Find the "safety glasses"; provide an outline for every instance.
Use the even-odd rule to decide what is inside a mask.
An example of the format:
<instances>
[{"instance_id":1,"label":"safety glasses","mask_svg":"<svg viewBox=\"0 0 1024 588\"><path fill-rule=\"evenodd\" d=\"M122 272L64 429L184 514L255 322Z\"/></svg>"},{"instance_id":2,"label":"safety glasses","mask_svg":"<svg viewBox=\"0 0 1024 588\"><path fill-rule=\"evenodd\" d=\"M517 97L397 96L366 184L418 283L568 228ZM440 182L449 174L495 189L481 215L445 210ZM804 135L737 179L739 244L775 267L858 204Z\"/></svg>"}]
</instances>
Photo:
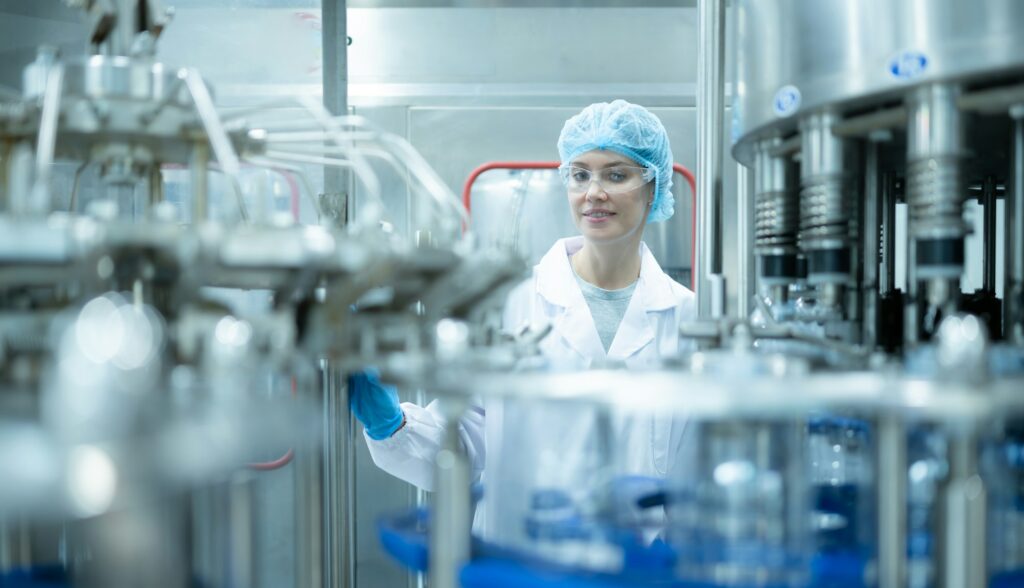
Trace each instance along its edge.
<instances>
[{"instance_id":1,"label":"safety glasses","mask_svg":"<svg viewBox=\"0 0 1024 588\"><path fill-rule=\"evenodd\" d=\"M597 182L604 193L611 194L622 194L639 188L654 179L653 170L637 166L616 165L598 170L591 170L586 168L574 166L563 166L559 168L562 179L570 193L576 194L588 191L592 182Z\"/></svg>"}]
</instances>

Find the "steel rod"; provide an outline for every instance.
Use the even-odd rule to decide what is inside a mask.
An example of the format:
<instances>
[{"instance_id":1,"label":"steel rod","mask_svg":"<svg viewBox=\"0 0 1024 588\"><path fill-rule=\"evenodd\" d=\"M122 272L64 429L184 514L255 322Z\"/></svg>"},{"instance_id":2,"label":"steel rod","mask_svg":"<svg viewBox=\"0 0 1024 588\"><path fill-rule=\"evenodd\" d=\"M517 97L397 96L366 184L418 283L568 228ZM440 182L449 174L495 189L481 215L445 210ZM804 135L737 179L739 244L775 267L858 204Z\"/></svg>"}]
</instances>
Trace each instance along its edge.
<instances>
[{"instance_id":1,"label":"steel rod","mask_svg":"<svg viewBox=\"0 0 1024 588\"><path fill-rule=\"evenodd\" d=\"M1008 339L1018 344L1024 343L1024 103L1012 110L1013 118L1013 137L1009 186L1005 200L1005 267L1004 298L1006 306L1004 314L1006 322L1004 329Z\"/></svg>"},{"instance_id":2,"label":"steel rod","mask_svg":"<svg viewBox=\"0 0 1024 588\"><path fill-rule=\"evenodd\" d=\"M879 588L902 588L906 585L907 559L906 555L907 535L906 505L907 487L907 475L906 434L903 421L898 415L891 414L880 417L878 424L878 436L876 449L878 492L877 527L878 538Z\"/></svg>"},{"instance_id":3,"label":"steel rod","mask_svg":"<svg viewBox=\"0 0 1024 588\"><path fill-rule=\"evenodd\" d=\"M725 313L723 301L713 301L712 290L718 298L725 292L719 280L711 280L712 275L722 275L722 238L721 223L722 189L722 145L724 89L725 19L725 0L699 0L698 9L697 134L697 185L699 222L698 229L699 257L697 275L698 317L710 317L716 311Z\"/></svg>"},{"instance_id":4,"label":"steel rod","mask_svg":"<svg viewBox=\"0 0 1024 588\"><path fill-rule=\"evenodd\" d=\"M443 447L436 455L434 473L435 491L433 497L430 539L429 584L432 588L456 588L460 585L458 576L462 566L469 560L470 550L471 512L470 465L461 441L459 430L463 406L460 401L449 400L444 408L446 419Z\"/></svg>"}]
</instances>

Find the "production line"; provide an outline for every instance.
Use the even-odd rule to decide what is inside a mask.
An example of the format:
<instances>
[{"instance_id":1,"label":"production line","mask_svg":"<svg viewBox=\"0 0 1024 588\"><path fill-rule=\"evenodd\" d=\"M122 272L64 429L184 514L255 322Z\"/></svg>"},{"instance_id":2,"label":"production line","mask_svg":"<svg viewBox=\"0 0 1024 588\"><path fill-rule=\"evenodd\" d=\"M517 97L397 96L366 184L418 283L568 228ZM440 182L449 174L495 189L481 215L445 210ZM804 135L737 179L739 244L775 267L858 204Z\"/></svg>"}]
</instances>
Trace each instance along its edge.
<instances>
[{"instance_id":1,"label":"production line","mask_svg":"<svg viewBox=\"0 0 1024 588\"><path fill-rule=\"evenodd\" d=\"M693 294L677 281L666 251L645 245L627 261L630 285L599 273L604 233L634 217L640 232L617 240L635 246L645 230L687 210L668 139L674 130L645 108L620 100L575 104L558 140L555 192L568 200L578 234L538 260L524 254L519 238L500 243L474 229L503 223L471 215L450 185L406 138L346 109L342 88L223 110L198 69L171 69L154 57L171 20L157 0L67 3L83 13L89 49L69 56L43 46L24 72L20 94L0 93L0 586L263 586L253 475L288 467L294 482L293 525L279 538L294 556L293 586L391 586L358 576L357 537L369 532L408 574L403 586L461 587L999 587L1024 585L1024 39L1024 3L866 0L855 4L801 0L697 1L696 141ZM365 446L379 467L424 491L419 503L397 512L362 501L378 521L375 529L356 528L357 453ZM609 334L589 290L640 296L648 306L640 315L623 306ZM290 186L288 208L279 210L247 173L267 173ZM383 168L395 174L408 201L403 230L397 230ZM325 24L346 5L324 2L324 46L346 33ZM726 162L735 160L745 182L726 184ZM397 396L413 389L421 400L399 404ZM727 67L726 32L735 44Z\"/></svg>"}]
</instances>

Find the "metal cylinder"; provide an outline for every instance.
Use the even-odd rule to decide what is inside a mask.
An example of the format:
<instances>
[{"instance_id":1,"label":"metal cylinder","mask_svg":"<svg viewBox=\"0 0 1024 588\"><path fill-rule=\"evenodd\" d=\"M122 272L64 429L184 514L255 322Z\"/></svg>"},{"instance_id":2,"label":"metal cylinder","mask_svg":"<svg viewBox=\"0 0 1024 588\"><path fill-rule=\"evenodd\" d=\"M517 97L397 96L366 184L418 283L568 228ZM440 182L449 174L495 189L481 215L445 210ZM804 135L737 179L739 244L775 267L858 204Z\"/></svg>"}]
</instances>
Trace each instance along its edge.
<instances>
[{"instance_id":1,"label":"metal cylinder","mask_svg":"<svg viewBox=\"0 0 1024 588\"><path fill-rule=\"evenodd\" d=\"M772 138L758 143L756 147L754 171L755 213L755 245L758 255L795 255L797 234L800 220L799 202L787 175L788 164L784 158L772 155L772 150L782 143L780 138Z\"/></svg>"},{"instance_id":2,"label":"metal cylinder","mask_svg":"<svg viewBox=\"0 0 1024 588\"><path fill-rule=\"evenodd\" d=\"M839 120L839 116L827 110L809 115L800 122L801 142L801 178L799 243L808 258L810 283L847 283L850 278L850 252L855 225L855 215L850 154L842 139L832 134L832 128Z\"/></svg>"},{"instance_id":3,"label":"metal cylinder","mask_svg":"<svg viewBox=\"0 0 1024 588\"><path fill-rule=\"evenodd\" d=\"M1011 166L1005 201L1005 275L1004 288L1005 318L1004 332L1009 340L1019 344L1024 343L1024 103L1011 111L1013 118L1013 132Z\"/></svg>"},{"instance_id":4,"label":"metal cylinder","mask_svg":"<svg viewBox=\"0 0 1024 588\"><path fill-rule=\"evenodd\" d=\"M914 279L926 282L924 297L927 305L923 327L925 331L933 331L939 311L947 313L954 311L953 304L959 297L959 281L964 265L964 238L968 229L962 217L964 194L961 164L964 152L963 121L956 104L961 89L953 84L931 84L915 89L908 97L907 195L910 235L914 243L912 263Z\"/></svg>"},{"instance_id":5,"label":"metal cylinder","mask_svg":"<svg viewBox=\"0 0 1024 588\"><path fill-rule=\"evenodd\" d=\"M772 298L782 302L786 296L786 286L797 279L797 237L800 219L799 200L795 191L788 161L774 153L783 141L776 137L759 142L755 147L754 178L754 248L759 258L758 277L761 285L770 286L773 292Z\"/></svg>"},{"instance_id":6,"label":"metal cylinder","mask_svg":"<svg viewBox=\"0 0 1024 588\"><path fill-rule=\"evenodd\" d=\"M960 93L958 87L947 84L934 84L914 90L908 98L909 113L907 166L907 199L909 207L911 235L918 241L946 239L962 239L968 230L961 215L964 193L960 166L964 151L963 126L961 116L955 102Z\"/></svg>"},{"instance_id":7,"label":"metal cylinder","mask_svg":"<svg viewBox=\"0 0 1024 588\"><path fill-rule=\"evenodd\" d=\"M713 300L712 297L722 298L725 290L712 285L711 275L720 275L722 271L721 213L722 199L722 141L724 90L725 24L725 0L700 0L698 4L699 29L697 87L697 191L699 219L698 228L698 246L697 289L698 315L702 317L714 316L724 305L722 300Z\"/></svg>"},{"instance_id":8,"label":"metal cylinder","mask_svg":"<svg viewBox=\"0 0 1024 588\"><path fill-rule=\"evenodd\" d=\"M907 522L905 513L907 496L907 441L904 423L898 415L883 415L878 424L878 439L876 444L878 471L878 503L877 514L879 586L885 588L905 587L907 575Z\"/></svg>"},{"instance_id":9,"label":"metal cylinder","mask_svg":"<svg viewBox=\"0 0 1024 588\"><path fill-rule=\"evenodd\" d=\"M459 571L470 558L471 505L470 484L470 465L460 438L459 423L463 407L454 402L444 408L447 419L442 447L435 457L434 481L435 485L434 499L432 505L432 520L430 542L429 585L438 588L454 588L460 585L458 578Z\"/></svg>"},{"instance_id":10,"label":"metal cylinder","mask_svg":"<svg viewBox=\"0 0 1024 588\"><path fill-rule=\"evenodd\" d=\"M949 476L942 494L943 498L939 526L942 533L938 557L941 585L951 588L981 588L987 585L986 568L986 535L985 531L986 503L986 487L978 472L977 441L973 432L964 431L956 433L950 443Z\"/></svg>"}]
</instances>

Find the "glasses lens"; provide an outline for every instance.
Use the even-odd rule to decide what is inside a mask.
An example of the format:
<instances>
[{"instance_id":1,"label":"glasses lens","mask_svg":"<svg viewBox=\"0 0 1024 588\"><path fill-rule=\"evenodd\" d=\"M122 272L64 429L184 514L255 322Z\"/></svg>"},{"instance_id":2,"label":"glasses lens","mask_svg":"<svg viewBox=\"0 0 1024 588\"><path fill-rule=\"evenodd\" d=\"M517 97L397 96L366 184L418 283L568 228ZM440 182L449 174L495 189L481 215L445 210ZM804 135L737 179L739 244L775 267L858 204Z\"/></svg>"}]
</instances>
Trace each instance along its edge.
<instances>
[{"instance_id":1,"label":"glasses lens","mask_svg":"<svg viewBox=\"0 0 1024 588\"><path fill-rule=\"evenodd\" d=\"M568 189L575 193L588 191L592 181L597 181L604 192L611 194L620 194L636 189L646 184L649 180L645 179L645 168L632 166L616 166L602 169L595 172L581 167L569 166L565 173L565 178Z\"/></svg>"}]
</instances>

